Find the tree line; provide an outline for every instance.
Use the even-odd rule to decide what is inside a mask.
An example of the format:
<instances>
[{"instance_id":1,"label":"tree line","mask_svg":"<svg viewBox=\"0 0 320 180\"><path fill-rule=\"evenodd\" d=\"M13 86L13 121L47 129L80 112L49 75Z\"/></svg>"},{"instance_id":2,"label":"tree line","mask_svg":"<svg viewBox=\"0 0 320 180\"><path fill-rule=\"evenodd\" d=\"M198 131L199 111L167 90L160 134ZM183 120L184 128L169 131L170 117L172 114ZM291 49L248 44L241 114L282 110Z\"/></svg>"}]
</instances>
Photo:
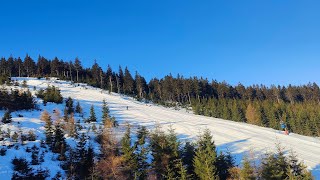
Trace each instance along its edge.
<instances>
[{"instance_id":1,"label":"tree line","mask_svg":"<svg viewBox=\"0 0 320 180\"><path fill-rule=\"evenodd\" d=\"M226 82L220 82L200 77L192 77L186 78L178 74L175 78L170 74L162 78L152 78L149 82L136 71L133 76L127 67L123 70L120 65L118 70L113 70L110 66L102 67L95 61L90 68L82 66L81 62L78 57L73 61L64 61L56 57L53 59L48 59L42 56L38 57L37 62L28 55L24 59L11 57L0 59L0 74L3 76L10 76L45 77L52 76L75 82L81 82L113 92L129 95L139 99L149 100L163 105L172 106L180 105L185 106L192 106L194 113L220 118L249 123L276 129L280 128L280 121L285 122L288 126L290 131L305 135L316 136L320 136L320 115L319 111L320 97L320 87L315 83L310 83L306 85L297 86L293 85L283 86L271 86L259 85L245 86L240 83L234 87Z\"/></svg>"}]
</instances>

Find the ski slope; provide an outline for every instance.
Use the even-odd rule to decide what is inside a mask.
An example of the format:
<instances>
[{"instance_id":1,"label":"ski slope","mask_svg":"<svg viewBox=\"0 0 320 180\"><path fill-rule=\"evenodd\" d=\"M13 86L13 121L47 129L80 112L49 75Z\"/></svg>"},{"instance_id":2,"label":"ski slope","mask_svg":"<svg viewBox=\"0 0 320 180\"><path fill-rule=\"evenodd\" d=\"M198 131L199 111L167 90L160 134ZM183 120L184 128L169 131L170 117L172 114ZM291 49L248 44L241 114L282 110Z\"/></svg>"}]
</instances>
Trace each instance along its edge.
<instances>
[{"instance_id":1,"label":"ski slope","mask_svg":"<svg viewBox=\"0 0 320 180\"><path fill-rule=\"evenodd\" d=\"M234 156L239 164L242 157L250 152L254 152L257 157L269 151L274 151L277 143L280 143L287 153L291 150L295 152L298 156L311 170L316 179L320 179L320 138L308 137L295 134L285 135L278 131L273 129L260 127L248 124L213 118L195 115L187 112L183 109L178 111L173 109L163 107L152 104L147 104L136 101L130 98L113 93L111 95L106 92L96 88L89 87L85 85L76 86L64 81L53 81L39 80L32 78L25 78L31 90L34 85L38 88L45 88L49 85L53 85L59 87L64 98L69 96L80 102L81 106L88 112L91 105L93 104L97 113L97 117L100 117L99 111L101 111L102 100L106 99L108 103L111 113L121 123L129 122L134 125L143 125L152 128L157 124L161 125L165 129L173 127L181 140L191 140L195 138L207 127L212 133L218 150L229 150ZM24 80L21 78L16 78L20 81Z\"/></svg>"}]
</instances>

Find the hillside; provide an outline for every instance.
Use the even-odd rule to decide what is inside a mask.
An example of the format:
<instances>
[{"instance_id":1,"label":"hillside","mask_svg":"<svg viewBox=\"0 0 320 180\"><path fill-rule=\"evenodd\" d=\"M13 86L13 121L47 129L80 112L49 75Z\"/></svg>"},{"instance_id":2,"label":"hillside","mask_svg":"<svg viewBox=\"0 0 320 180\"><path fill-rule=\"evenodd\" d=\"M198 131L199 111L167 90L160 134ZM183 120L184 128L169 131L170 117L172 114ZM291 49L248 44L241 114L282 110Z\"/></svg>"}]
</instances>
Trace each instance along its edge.
<instances>
[{"instance_id":1,"label":"hillside","mask_svg":"<svg viewBox=\"0 0 320 180\"><path fill-rule=\"evenodd\" d=\"M292 150L296 152L299 158L303 159L305 163L312 170L312 174L318 179L320 178L320 139L316 138L298 135L293 133L288 136L276 130L265 128L243 123L195 115L191 112L187 112L185 109L177 110L166 108L152 104L148 104L136 101L131 98L113 93L109 94L105 91L87 86L83 84L76 86L64 81L47 81L43 79L39 80L34 78L13 78L19 81L26 80L30 90L33 91L33 87L41 88L45 88L49 85L53 85L59 88L64 98L71 96L75 101L79 101L87 115L91 105L95 106L96 112L100 112L103 98L107 100L111 113L117 120L121 124L127 122L133 125L143 125L152 129L157 123L166 129L172 126L175 130L179 138L183 140L187 139L189 140L197 137L201 131L207 128L212 132L218 150L229 150L235 157L238 165L244 154L253 151L258 156L268 151L274 151L275 144L279 143L284 147L286 151ZM22 111L13 114L13 122L20 122L19 126L24 130L35 129L38 136L43 136L43 128L39 119L41 112L37 111L28 112ZM0 157L0 179L6 179L10 170L10 161L15 155L9 152L7 157ZM50 154L46 156L46 163L52 166L51 177L59 170L58 163L50 161ZM39 108L45 109L51 112L56 107L52 104L48 104L47 106ZM23 118L15 116L19 113L23 115ZM101 113L97 113L97 117L101 117ZM0 111L1 117L4 111ZM101 122L100 118L97 122ZM13 129L17 127L9 127Z\"/></svg>"}]
</instances>

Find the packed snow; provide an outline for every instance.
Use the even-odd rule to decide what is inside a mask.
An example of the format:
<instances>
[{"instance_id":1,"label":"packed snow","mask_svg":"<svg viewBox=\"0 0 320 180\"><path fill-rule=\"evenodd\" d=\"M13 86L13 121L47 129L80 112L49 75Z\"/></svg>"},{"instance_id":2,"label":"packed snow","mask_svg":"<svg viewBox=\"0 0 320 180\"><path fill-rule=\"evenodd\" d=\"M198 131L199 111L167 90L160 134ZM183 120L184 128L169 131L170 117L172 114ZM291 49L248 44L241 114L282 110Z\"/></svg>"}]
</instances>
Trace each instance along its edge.
<instances>
[{"instance_id":1,"label":"packed snow","mask_svg":"<svg viewBox=\"0 0 320 180\"><path fill-rule=\"evenodd\" d=\"M110 109L111 115L115 116L116 120L121 124L127 122L133 125L142 125L152 129L158 124L165 129L172 127L178 135L179 139L191 141L195 139L206 127L212 132L215 143L219 151L229 150L235 158L238 165L244 155L253 154L258 157L266 152L275 151L277 145L279 142L286 152L294 151L298 156L308 167L312 172L316 179L320 179L320 139L316 137L308 137L292 133L288 135L283 134L283 132L267 128L260 127L248 124L208 117L196 115L185 109L177 110L160 106L150 103L139 102L131 98L114 93L110 94L106 91L88 86L84 84L72 84L66 81L38 79L34 78L13 78L21 82L26 80L30 90L35 93L33 89L35 85L37 90L41 88L45 89L49 85L53 85L59 88L64 98L71 97L75 102L79 101L87 116L88 115L90 106L94 104L97 117L101 117L100 113L103 99L106 99ZM13 122L19 122L20 127L25 131L33 128L38 136L43 136L43 123L39 119L41 111L32 111L30 112L22 111L13 113ZM24 157L24 150L10 152L11 150L7 152L7 156L0 156L0 179L8 179L11 175L12 171L11 160L14 156ZM46 160L42 167L48 167L52 178L59 169L59 163L50 160L52 154L47 154L45 160ZM46 106L42 106L39 108L48 110L50 113L55 108L53 103ZM4 128L18 128L13 125ZM25 117L17 117L17 114L21 114ZM0 110L0 117L4 112Z\"/></svg>"}]
</instances>

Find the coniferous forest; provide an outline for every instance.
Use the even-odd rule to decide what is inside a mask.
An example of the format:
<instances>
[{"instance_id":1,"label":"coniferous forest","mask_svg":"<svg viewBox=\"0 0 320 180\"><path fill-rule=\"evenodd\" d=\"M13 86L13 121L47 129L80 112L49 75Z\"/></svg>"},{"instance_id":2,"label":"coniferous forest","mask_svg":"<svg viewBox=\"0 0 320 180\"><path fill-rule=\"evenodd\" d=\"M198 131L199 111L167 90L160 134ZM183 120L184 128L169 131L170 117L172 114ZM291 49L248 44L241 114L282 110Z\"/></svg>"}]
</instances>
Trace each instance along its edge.
<instances>
[{"instance_id":1,"label":"coniferous forest","mask_svg":"<svg viewBox=\"0 0 320 180\"><path fill-rule=\"evenodd\" d=\"M33 87L36 97L40 99L44 106L52 105L64 108L63 117L57 108L51 113L43 109L40 119L44 125L44 135L42 139L32 130L26 132L19 129L12 132L10 128L0 130L0 138L13 144L1 146L0 155L6 156L7 151L23 149L32 158L14 157L11 161L13 171L11 179L47 179L50 175L50 169L40 166L50 157L52 162L59 162L60 171L56 173L54 179L180 179L184 180L191 179L207 180L214 179L303 179L310 180L314 178L294 152L287 154L279 144L275 153L268 153L259 159L260 164L256 164L256 159L249 156L244 158L240 164L236 163L234 157L228 152L218 151L210 131L206 129L192 142L180 141L173 128L163 131L159 125L152 130L142 126L135 127L135 133L132 132L131 125L124 126L119 124L116 118L111 116L106 100L102 101L101 117L97 117L94 105L91 105L88 115L84 113L80 103L69 97L64 99L58 87L48 85L46 89L39 89ZM37 106L35 97L31 93L25 80L20 85L18 81L11 81L11 77L19 76L24 77L53 77L74 82L84 83L107 90L127 95L142 101L150 101L167 106L191 108L197 114L280 129L280 121L286 122L291 132L312 136L319 136L320 130L319 87L315 84L309 84L305 86L269 87L261 85L246 87L242 85L232 86L224 82L210 81L198 77L187 78L169 75L161 79L152 78L148 84L143 76L136 72L133 76L127 68L114 71L109 65L105 71L95 62L91 68L83 67L79 59L67 62L56 58L51 61L39 55L37 62L27 55L23 61L19 58L2 58L0 62L0 82L7 85L0 90L0 110L6 110L1 120L3 127L14 124L11 113L18 110L40 110ZM29 147L26 142L38 142ZM21 86L20 90L12 90L16 86ZM70 140L75 143L70 146Z\"/></svg>"},{"instance_id":2,"label":"coniferous forest","mask_svg":"<svg viewBox=\"0 0 320 180\"><path fill-rule=\"evenodd\" d=\"M297 86L292 85L286 86L275 86L253 85L247 87L241 84L233 86L225 82L218 82L214 80L210 80L200 77L192 77L186 78L180 75L175 77L170 74L160 79L155 77L146 83L146 79L137 72L133 73L127 68L123 69L120 65L118 69L114 70L109 66L105 67L101 67L95 61L91 67L83 67L80 60L77 58L73 61L64 61L58 58L50 59L40 56L36 59L33 59L27 55L22 59L18 57L1 58L0 63L0 83L4 83L8 82L10 77L54 77L75 82L82 82L97 87L111 91L132 96L139 100L147 100L167 106L178 106L191 107L196 114L248 123L276 129L280 129L280 122L285 122L290 132L311 136L320 136L320 87L315 83L310 83L305 85ZM13 96L9 98L1 98L0 104L6 103L3 99L10 100L10 104L15 104L16 96L14 91L9 95L2 92L1 96ZM28 98L28 93L20 95L25 98ZM7 107L10 109L15 109L15 107Z\"/></svg>"}]
</instances>

